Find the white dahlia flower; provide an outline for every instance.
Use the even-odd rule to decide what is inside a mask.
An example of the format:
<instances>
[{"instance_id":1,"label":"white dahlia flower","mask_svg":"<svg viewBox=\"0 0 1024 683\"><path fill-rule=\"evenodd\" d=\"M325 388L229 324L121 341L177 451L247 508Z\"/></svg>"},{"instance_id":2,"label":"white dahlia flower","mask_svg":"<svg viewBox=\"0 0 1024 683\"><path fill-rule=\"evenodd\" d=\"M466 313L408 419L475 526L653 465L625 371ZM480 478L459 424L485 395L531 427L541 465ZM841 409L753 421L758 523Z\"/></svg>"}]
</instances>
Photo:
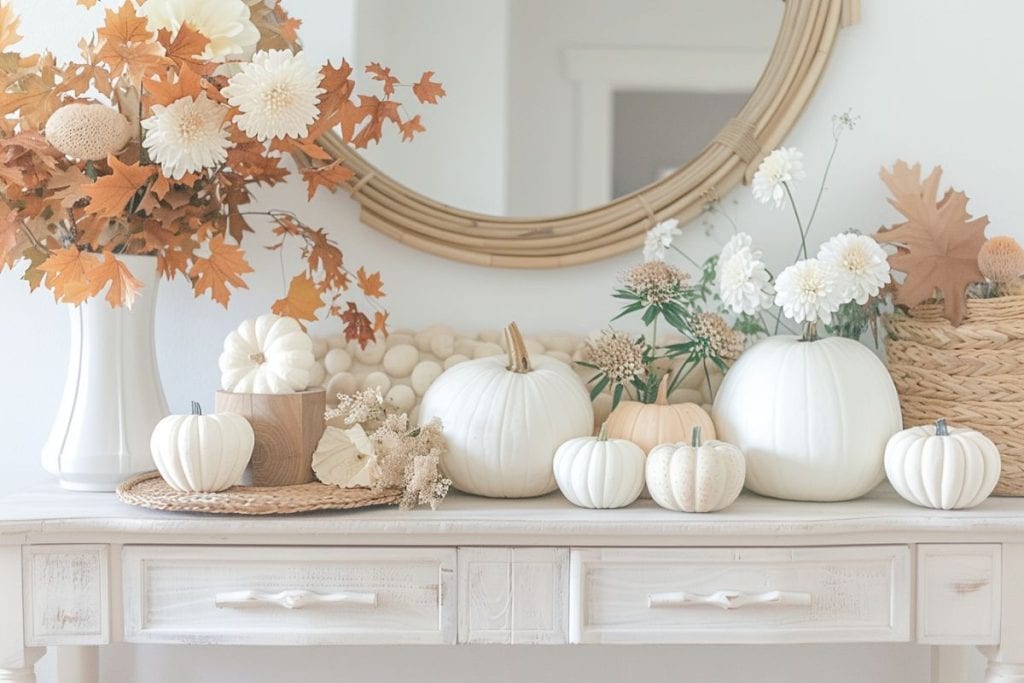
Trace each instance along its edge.
<instances>
[{"instance_id":1,"label":"white dahlia flower","mask_svg":"<svg viewBox=\"0 0 1024 683\"><path fill-rule=\"evenodd\" d=\"M718 283L720 297L724 305L735 313L754 314L761 309L770 306L772 302L773 292L769 274L760 251L752 248L752 240L747 233L736 233L721 251L716 270L716 279Z\"/></svg>"},{"instance_id":2,"label":"white dahlia flower","mask_svg":"<svg viewBox=\"0 0 1024 683\"><path fill-rule=\"evenodd\" d=\"M204 92L196 97L182 97L166 106L154 105L151 116L143 120L141 124L146 133L142 143L152 159L160 164L164 174L170 178L179 179L187 173L215 167L226 159L228 149L231 145L224 121L228 108L209 99Z\"/></svg>"},{"instance_id":3,"label":"white dahlia flower","mask_svg":"<svg viewBox=\"0 0 1024 683\"><path fill-rule=\"evenodd\" d=\"M752 189L754 197L763 203L773 202L776 208L780 208L785 205L786 195L784 184L807 177L803 169L803 154L796 149L783 147L772 151L761 163L753 178Z\"/></svg>"},{"instance_id":4,"label":"white dahlia flower","mask_svg":"<svg viewBox=\"0 0 1024 683\"><path fill-rule=\"evenodd\" d=\"M840 275L832 265L813 258L799 261L782 271L776 279L776 292L775 303L781 307L785 316L798 323L821 321L828 325L832 316L844 302Z\"/></svg>"},{"instance_id":5,"label":"white dahlia flower","mask_svg":"<svg viewBox=\"0 0 1024 683\"><path fill-rule=\"evenodd\" d=\"M251 12L248 4L242 0L146 0L139 8L139 13L146 17L149 30L166 29L176 34L184 22L210 40L201 57L219 63L230 57L245 57L254 50L260 38L259 31L251 20Z\"/></svg>"},{"instance_id":6,"label":"white dahlia flower","mask_svg":"<svg viewBox=\"0 0 1024 683\"><path fill-rule=\"evenodd\" d=\"M325 91L319 87L321 75L315 67L306 62L301 52L295 54L287 50L258 51L249 63L240 64L240 72L231 77L228 86L222 90L231 105L237 107L241 113L234 120L247 135L263 141L273 138L304 137L318 114L318 97Z\"/></svg>"},{"instance_id":7,"label":"white dahlia flower","mask_svg":"<svg viewBox=\"0 0 1024 683\"><path fill-rule=\"evenodd\" d=\"M660 222L647 232L644 245L643 252L645 262L665 260L667 251L676 236L680 235L681 231L678 227L679 220L675 219L669 219Z\"/></svg>"},{"instance_id":8,"label":"white dahlia flower","mask_svg":"<svg viewBox=\"0 0 1024 683\"><path fill-rule=\"evenodd\" d=\"M883 287L891 281L890 269L885 250L872 238L864 235L845 233L836 235L820 247L817 259L835 267L839 274L845 300L864 305L870 297L876 296Z\"/></svg>"}]
</instances>

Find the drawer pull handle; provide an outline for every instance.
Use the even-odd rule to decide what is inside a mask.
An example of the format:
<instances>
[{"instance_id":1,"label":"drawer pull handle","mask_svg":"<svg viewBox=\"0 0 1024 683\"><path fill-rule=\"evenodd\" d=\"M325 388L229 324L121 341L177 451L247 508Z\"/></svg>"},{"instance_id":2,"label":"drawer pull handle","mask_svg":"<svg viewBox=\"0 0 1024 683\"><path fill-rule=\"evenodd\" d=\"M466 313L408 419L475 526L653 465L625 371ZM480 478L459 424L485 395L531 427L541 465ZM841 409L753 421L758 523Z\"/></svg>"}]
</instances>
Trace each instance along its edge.
<instances>
[{"instance_id":1,"label":"drawer pull handle","mask_svg":"<svg viewBox=\"0 0 1024 683\"><path fill-rule=\"evenodd\" d=\"M652 594L648 596L649 607L685 607L706 605L719 607L728 610L735 609L750 605L806 606L811 603L811 594L802 592L770 591L759 593L721 590L708 595L684 592L673 592Z\"/></svg>"},{"instance_id":2,"label":"drawer pull handle","mask_svg":"<svg viewBox=\"0 0 1024 683\"><path fill-rule=\"evenodd\" d=\"M304 590L287 590L274 593L268 593L250 590L217 593L215 597L216 608L232 608L263 605L275 605L289 609L300 609L312 606L350 604L377 606L378 597L376 592L342 592L322 594Z\"/></svg>"}]
</instances>

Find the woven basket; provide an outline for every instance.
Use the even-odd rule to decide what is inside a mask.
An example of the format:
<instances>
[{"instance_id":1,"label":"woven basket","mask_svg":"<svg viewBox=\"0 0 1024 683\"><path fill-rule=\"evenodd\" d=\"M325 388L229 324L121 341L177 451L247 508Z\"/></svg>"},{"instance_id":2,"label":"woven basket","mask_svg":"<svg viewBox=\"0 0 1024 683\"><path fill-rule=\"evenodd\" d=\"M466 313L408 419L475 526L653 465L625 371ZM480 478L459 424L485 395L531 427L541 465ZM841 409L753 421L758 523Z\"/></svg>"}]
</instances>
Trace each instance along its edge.
<instances>
[{"instance_id":1,"label":"woven basket","mask_svg":"<svg viewBox=\"0 0 1024 683\"><path fill-rule=\"evenodd\" d=\"M913 308L908 316L889 316L886 321L889 337L887 348L888 365L899 394L905 426L928 425L943 416L953 424L978 430L992 439L999 448L1002 458L1002 474L993 495L1024 496L1024 296L1007 296L996 299L968 299L964 321L956 328L943 317L941 304L924 304Z\"/></svg>"}]
</instances>

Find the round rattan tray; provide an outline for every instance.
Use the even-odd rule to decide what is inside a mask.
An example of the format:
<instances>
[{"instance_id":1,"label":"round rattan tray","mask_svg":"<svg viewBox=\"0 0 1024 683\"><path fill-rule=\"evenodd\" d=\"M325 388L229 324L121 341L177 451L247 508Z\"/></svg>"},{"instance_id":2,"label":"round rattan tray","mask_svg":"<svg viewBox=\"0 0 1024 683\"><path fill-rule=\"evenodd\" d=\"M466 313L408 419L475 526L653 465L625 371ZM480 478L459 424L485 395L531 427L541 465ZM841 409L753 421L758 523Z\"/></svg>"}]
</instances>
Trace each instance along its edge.
<instances>
[{"instance_id":1,"label":"round rattan tray","mask_svg":"<svg viewBox=\"0 0 1024 683\"><path fill-rule=\"evenodd\" d=\"M155 470L135 476L119 485L116 492L119 499L125 503L159 510L224 514L257 515L287 514L320 510L336 510L395 504L400 500L400 493L393 491L374 492L365 488L345 489L317 482L279 487L257 487L235 486L218 493L181 492L171 488Z\"/></svg>"}]
</instances>

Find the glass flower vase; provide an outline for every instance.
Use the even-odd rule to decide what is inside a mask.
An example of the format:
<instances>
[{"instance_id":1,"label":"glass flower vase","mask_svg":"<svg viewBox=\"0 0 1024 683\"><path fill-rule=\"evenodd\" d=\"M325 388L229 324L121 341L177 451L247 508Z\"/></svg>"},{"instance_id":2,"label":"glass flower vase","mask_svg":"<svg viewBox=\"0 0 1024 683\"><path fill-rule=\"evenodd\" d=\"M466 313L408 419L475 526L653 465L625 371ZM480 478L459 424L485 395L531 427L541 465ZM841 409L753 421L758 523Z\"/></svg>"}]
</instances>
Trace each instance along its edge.
<instances>
[{"instance_id":1,"label":"glass flower vase","mask_svg":"<svg viewBox=\"0 0 1024 683\"><path fill-rule=\"evenodd\" d=\"M113 308L101 297L96 297L78 306L69 306L71 326L69 362L63 395L57 415L42 454L44 468L58 478L64 489L87 491L113 491L120 482L134 474L154 468L149 442L151 433L157 422L169 413L155 355L155 310L159 278L154 257L125 255L118 257L144 285L131 310L125 307Z\"/></svg>"}]
</instances>

